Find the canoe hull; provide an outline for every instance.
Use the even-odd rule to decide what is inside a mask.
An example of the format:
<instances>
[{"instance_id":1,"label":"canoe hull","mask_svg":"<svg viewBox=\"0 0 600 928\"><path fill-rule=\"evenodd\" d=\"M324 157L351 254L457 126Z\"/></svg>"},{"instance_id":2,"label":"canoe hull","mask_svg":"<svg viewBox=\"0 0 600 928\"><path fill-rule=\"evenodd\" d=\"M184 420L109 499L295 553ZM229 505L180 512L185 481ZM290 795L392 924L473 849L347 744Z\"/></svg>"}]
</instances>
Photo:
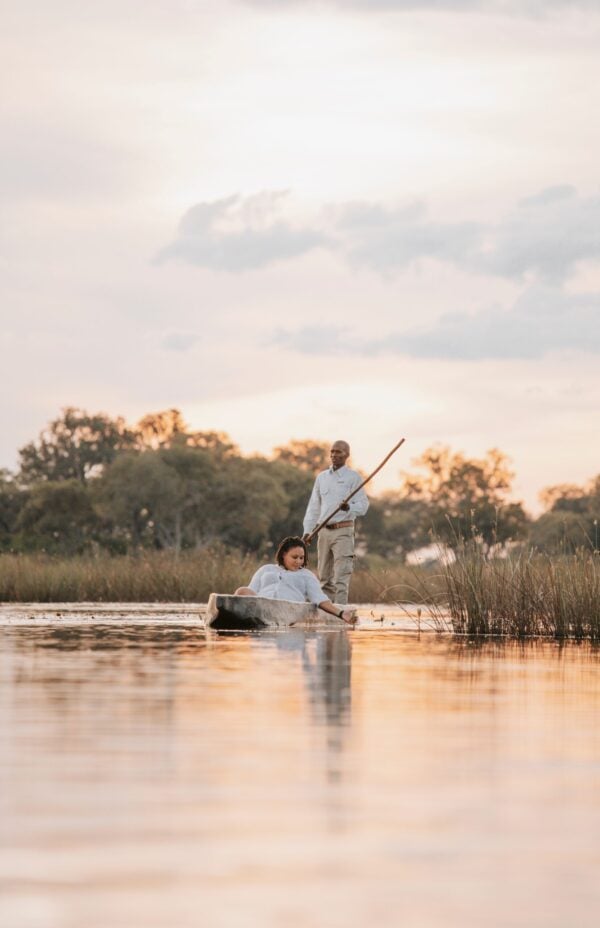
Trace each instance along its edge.
<instances>
[{"instance_id":1,"label":"canoe hull","mask_svg":"<svg viewBox=\"0 0 600 928\"><path fill-rule=\"evenodd\" d=\"M342 623L339 619L322 611L315 604L293 602L269 599L263 597L245 596L212 593L209 599L206 616L206 627L224 630L248 630L266 628L286 628L299 625L304 627L328 625L339 627Z\"/></svg>"}]
</instances>

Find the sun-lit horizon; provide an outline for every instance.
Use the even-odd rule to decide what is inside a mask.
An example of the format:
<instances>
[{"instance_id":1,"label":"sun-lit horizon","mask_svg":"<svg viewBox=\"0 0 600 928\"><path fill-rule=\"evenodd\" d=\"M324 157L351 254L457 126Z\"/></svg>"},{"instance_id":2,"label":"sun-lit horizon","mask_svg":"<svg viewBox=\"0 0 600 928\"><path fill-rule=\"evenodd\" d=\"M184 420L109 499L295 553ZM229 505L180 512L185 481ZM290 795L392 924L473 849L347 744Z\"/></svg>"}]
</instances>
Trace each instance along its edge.
<instances>
[{"instance_id":1,"label":"sun-lit horizon","mask_svg":"<svg viewBox=\"0 0 600 928\"><path fill-rule=\"evenodd\" d=\"M400 489L405 473L418 473L417 459L431 446L445 446L472 459L480 460L494 447L503 453L514 476L510 498L523 503L530 514L538 515L543 509L539 494L547 487L562 484L585 485L598 474L585 472L573 457L563 456L554 468L546 471L555 478L540 484L535 471L519 473L519 457L499 442L488 441L477 445L467 431L442 433L432 440L418 424L419 419L427 420L427 412L432 416L435 410L407 395L395 421L369 421L369 410L378 405L390 385L382 381L364 389L359 384L345 385L345 406L338 402L330 407L323 399L323 391L319 386L287 390L256 397L250 396L241 401L237 397L204 406L192 405L178 409L190 431L225 432L245 458L256 454L270 459L278 447L285 446L294 441L315 441L327 446L337 439L348 440L351 445L349 464L368 476L402 437L406 442L370 484L368 493L375 496ZM123 417L131 428L144 416L162 411L142 407ZM257 423L250 414L257 404L269 407L269 421ZM123 409L93 408L82 410L91 414L100 412L112 418L123 416ZM290 431L289 409L298 411L294 416L294 432ZM16 452L8 470L18 471L18 456ZM39 434L31 434L27 440L38 442ZM315 422L321 423L320 432L314 429ZM52 420L60 417L61 411L57 410ZM528 457L526 442L523 453Z\"/></svg>"}]
</instances>

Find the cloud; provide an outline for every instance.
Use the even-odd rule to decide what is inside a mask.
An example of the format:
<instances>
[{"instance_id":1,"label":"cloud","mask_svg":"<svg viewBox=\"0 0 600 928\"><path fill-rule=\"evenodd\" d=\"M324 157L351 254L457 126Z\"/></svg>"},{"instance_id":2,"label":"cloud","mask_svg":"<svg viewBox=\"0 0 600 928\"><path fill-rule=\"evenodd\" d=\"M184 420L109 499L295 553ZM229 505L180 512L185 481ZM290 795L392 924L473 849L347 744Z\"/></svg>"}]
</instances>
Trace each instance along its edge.
<instances>
[{"instance_id":1,"label":"cloud","mask_svg":"<svg viewBox=\"0 0 600 928\"><path fill-rule=\"evenodd\" d=\"M600 296L596 294L568 295L549 288L533 287L525 292L508 311L496 306L471 314L459 312L444 314L434 326L420 331L391 332L378 339L362 339L343 328L301 329L296 332L279 331L274 341L285 348L307 354L339 355L373 357L388 354L396 354L417 358L463 360L506 359L538 359L552 352L573 351L600 354Z\"/></svg>"},{"instance_id":2,"label":"cloud","mask_svg":"<svg viewBox=\"0 0 600 928\"><path fill-rule=\"evenodd\" d=\"M401 269L422 258L432 258L451 263L468 272L523 281L529 274L543 281L557 283L569 276L580 260L600 258L600 197L580 197L574 188L563 185L548 188L524 200L498 224L452 222L442 223L430 220L422 203L402 208L387 208L377 204L360 203L344 205L334 210L334 225L338 235L336 246L353 266L363 264L383 273Z\"/></svg>"},{"instance_id":3,"label":"cloud","mask_svg":"<svg viewBox=\"0 0 600 928\"><path fill-rule=\"evenodd\" d=\"M420 259L433 258L460 264L469 260L475 253L482 239L484 227L475 223L438 223L428 219L425 206L419 203L397 208L388 208L375 204L357 202L343 205L331 211L335 229L338 235L337 248L351 265L365 265L384 273L403 268Z\"/></svg>"},{"instance_id":4,"label":"cloud","mask_svg":"<svg viewBox=\"0 0 600 928\"><path fill-rule=\"evenodd\" d=\"M161 341L161 347L169 351L181 352L185 352L189 350L200 341L201 336L193 333L183 332L171 332L164 335Z\"/></svg>"},{"instance_id":5,"label":"cloud","mask_svg":"<svg viewBox=\"0 0 600 928\"><path fill-rule=\"evenodd\" d=\"M600 258L600 197L582 197L570 186L560 184L523 199L500 223L472 222L443 222L431 219L424 204L417 202L399 206L363 201L332 204L313 217L309 224L299 225L281 215L291 205L286 193L273 191L246 198L235 196L194 206L182 218L177 239L158 254L157 263L177 259L194 265L233 272L263 268L277 261L302 257L319 246L342 258L352 267L367 267L388 276L426 258L450 263L468 273L526 281L529 277L555 285L568 277L581 260Z\"/></svg>"},{"instance_id":6,"label":"cloud","mask_svg":"<svg viewBox=\"0 0 600 928\"><path fill-rule=\"evenodd\" d=\"M237 195L211 202L203 202L192 207L182 218L176 240L160 252L156 258L156 263L177 259L196 266L235 272L263 268L275 262L300 256L325 243L323 233L317 229L298 227L278 217L280 201L287 195L282 191L267 191L252 197L244 198Z\"/></svg>"},{"instance_id":7,"label":"cloud","mask_svg":"<svg viewBox=\"0 0 600 928\"><path fill-rule=\"evenodd\" d=\"M247 5L269 9L294 8L301 6L329 5L344 11L362 11L366 13L399 12L398 13L431 11L436 12L478 12L537 17L565 9L576 9L597 11L598 7L597 0L243 0Z\"/></svg>"},{"instance_id":8,"label":"cloud","mask_svg":"<svg viewBox=\"0 0 600 928\"><path fill-rule=\"evenodd\" d=\"M502 222L487 232L488 243L482 247L472 264L474 270L508 278L521 279L530 273L548 282L560 282L570 275L579 261L600 258L600 197L579 197L574 188L565 185L547 188L536 195L522 200L517 208Z\"/></svg>"},{"instance_id":9,"label":"cloud","mask_svg":"<svg viewBox=\"0 0 600 928\"><path fill-rule=\"evenodd\" d=\"M554 203L566 199L570 199L577 195L576 188L571 185L556 185L546 188L532 196L524 198L520 201L519 206L526 207L530 206L535 207Z\"/></svg>"},{"instance_id":10,"label":"cloud","mask_svg":"<svg viewBox=\"0 0 600 928\"><path fill-rule=\"evenodd\" d=\"M352 337L348 328L337 326L326 326L312 327L306 326L294 331L279 329L265 343L303 354L313 356L325 355L330 356L364 353L364 348L357 337Z\"/></svg>"},{"instance_id":11,"label":"cloud","mask_svg":"<svg viewBox=\"0 0 600 928\"><path fill-rule=\"evenodd\" d=\"M473 315L462 313L448 314L441 317L437 325L426 331L395 336L380 345L388 350L401 350L414 357L469 360L501 358L538 359L552 352L573 351L600 354L600 295L594 294L571 296L549 288L533 287L522 294L509 312L495 306Z\"/></svg>"},{"instance_id":12,"label":"cloud","mask_svg":"<svg viewBox=\"0 0 600 928\"><path fill-rule=\"evenodd\" d=\"M1 123L3 139L3 168L0 174L0 197L3 202L28 201L62 201L79 202L109 195L121 195L138 187L140 180L140 164L133 152L103 136L102 131L93 129L76 120L53 120L6 116Z\"/></svg>"}]
</instances>

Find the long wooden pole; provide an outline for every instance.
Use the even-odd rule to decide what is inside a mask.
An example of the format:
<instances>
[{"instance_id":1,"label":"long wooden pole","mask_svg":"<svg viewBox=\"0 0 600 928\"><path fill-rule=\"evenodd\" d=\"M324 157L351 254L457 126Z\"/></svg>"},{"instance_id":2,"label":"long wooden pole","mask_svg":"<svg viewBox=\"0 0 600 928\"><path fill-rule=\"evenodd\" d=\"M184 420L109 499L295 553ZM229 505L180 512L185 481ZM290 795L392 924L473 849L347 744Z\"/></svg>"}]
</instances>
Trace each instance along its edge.
<instances>
[{"instance_id":1,"label":"long wooden pole","mask_svg":"<svg viewBox=\"0 0 600 928\"><path fill-rule=\"evenodd\" d=\"M310 544L313 538L326 526L333 516L337 514L350 500L357 493L378 473L401 446L406 441L403 437L394 447L372 473L357 487L339 504L337 508L328 515L306 538L306 543Z\"/></svg>"}]
</instances>

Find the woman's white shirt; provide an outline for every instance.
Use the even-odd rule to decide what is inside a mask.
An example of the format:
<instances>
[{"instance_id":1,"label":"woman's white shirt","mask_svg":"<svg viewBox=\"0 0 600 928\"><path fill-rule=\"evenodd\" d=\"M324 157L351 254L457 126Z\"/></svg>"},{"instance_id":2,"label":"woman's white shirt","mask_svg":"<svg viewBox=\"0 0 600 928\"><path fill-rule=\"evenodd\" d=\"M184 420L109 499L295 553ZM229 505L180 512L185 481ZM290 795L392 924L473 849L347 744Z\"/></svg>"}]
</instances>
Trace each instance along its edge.
<instances>
[{"instance_id":1,"label":"woman's white shirt","mask_svg":"<svg viewBox=\"0 0 600 928\"><path fill-rule=\"evenodd\" d=\"M269 564L262 567L254 574L248 586L259 596L272 599L296 602L309 602L318 604L325 601L329 598L324 594L315 575L305 567L292 572L274 564Z\"/></svg>"}]
</instances>

